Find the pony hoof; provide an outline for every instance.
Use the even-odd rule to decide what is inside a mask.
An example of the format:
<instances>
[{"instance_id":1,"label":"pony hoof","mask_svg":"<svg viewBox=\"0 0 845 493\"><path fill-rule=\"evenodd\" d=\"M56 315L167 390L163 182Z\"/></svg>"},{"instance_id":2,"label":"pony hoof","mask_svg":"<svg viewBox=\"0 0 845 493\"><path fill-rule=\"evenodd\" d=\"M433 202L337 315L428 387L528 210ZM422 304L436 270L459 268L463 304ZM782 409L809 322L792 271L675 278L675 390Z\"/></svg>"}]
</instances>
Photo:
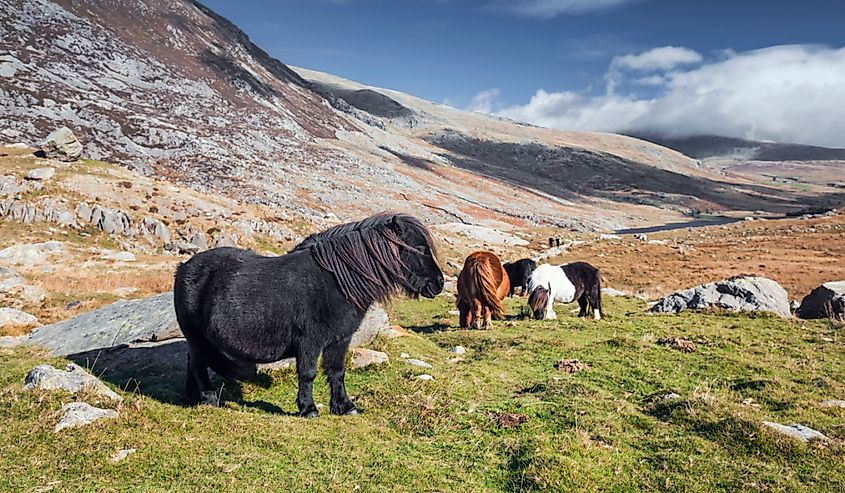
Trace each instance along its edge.
<instances>
[{"instance_id":1,"label":"pony hoof","mask_svg":"<svg viewBox=\"0 0 845 493\"><path fill-rule=\"evenodd\" d=\"M216 391L204 391L201 395L200 404L204 405L208 405L216 407L220 406L220 399Z\"/></svg>"},{"instance_id":2,"label":"pony hoof","mask_svg":"<svg viewBox=\"0 0 845 493\"><path fill-rule=\"evenodd\" d=\"M353 408L344 413L346 415L357 415L361 414L359 410L358 409L353 407Z\"/></svg>"},{"instance_id":3,"label":"pony hoof","mask_svg":"<svg viewBox=\"0 0 845 493\"><path fill-rule=\"evenodd\" d=\"M300 412L300 416L309 419L317 418L319 416L319 412L316 410L311 410L313 411L309 411L301 413Z\"/></svg>"}]
</instances>

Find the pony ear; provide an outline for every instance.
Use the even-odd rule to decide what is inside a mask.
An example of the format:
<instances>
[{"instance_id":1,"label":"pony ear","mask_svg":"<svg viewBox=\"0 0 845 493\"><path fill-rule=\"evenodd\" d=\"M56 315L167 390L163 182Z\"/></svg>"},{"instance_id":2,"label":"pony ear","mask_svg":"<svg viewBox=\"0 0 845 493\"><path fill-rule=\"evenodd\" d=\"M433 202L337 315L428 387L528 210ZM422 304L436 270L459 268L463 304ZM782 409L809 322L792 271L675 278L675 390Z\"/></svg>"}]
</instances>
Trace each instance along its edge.
<instances>
[{"instance_id":1,"label":"pony ear","mask_svg":"<svg viewBox=\"0 0 845 493\"><path fill-rule=\"evenodd\" d=\"M391 225L399 232L405 231L404 230L404 226L403 222L399 216L395 215L392 219L391 221Z\"/></svg>"}]
</instances>

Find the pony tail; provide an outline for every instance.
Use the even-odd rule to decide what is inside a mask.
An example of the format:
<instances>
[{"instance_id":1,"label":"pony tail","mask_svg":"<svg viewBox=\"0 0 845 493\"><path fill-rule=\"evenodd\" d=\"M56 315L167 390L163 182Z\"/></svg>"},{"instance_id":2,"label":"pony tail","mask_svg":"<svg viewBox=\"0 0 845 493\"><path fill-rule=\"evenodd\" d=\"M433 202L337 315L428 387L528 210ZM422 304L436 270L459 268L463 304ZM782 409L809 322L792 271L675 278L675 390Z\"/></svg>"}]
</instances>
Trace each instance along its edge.
<instances>
[{"instance_id":1,"label":"pony tail","mask_svg":"<svg viewBox=\"0 0 845 493\"><path fill-rule=\"evenodd\" d=\"M495 277L490 264L485 262L476 262L473 271L475 278L475 283L480 289L478 296L490 309L493 316L497 318L502 318L504 313L504 309L497 295L497 286L495 283Z\"/></svg>"}]
</instances>

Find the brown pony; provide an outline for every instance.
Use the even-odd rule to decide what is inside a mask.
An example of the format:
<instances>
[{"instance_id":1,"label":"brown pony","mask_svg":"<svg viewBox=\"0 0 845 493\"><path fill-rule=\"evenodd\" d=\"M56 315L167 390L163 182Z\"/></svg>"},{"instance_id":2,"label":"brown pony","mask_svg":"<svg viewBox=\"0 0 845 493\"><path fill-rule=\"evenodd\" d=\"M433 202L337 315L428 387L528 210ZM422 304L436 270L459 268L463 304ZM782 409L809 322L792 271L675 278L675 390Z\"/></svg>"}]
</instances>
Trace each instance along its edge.
<instances>
[{"instance_id":1,"label":"brown pony","mask_svg":"<svg viewBox=\"0 0 845 493\"><path fill-rule=\"evenodd\" d=\"M504 311L501 300L508 295L510 288L510 280L498 257L494 253L481 251L473 253L466 258L464 266L458 277L458 290L457 305L460 315L460 326L464 328L480 328L481 318L485 319L483 329L492 329L492 316L501 319Z\"/></svg>"}]
</instances>

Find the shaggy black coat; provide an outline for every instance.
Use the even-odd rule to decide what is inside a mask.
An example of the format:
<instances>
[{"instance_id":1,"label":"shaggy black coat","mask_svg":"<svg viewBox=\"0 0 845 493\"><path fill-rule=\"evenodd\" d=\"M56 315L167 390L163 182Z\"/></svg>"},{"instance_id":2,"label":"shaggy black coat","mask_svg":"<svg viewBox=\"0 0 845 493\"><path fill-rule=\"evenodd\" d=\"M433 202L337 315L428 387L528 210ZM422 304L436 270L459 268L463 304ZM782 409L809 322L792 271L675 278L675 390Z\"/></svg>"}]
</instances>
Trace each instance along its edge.
<instances>
[{"instance_id":1,"label":"shaggy black coat","mask_svg":"<svg viewBox=\"0 0 845 493\"><path fill-rule=\"evenodd\" d=\"M588 314L588 307L595 312L603 313L601 302L601 274L599 269L586 262L575 262L566 264L560 266L566 276L573 284L576 290L575 296L579 305L579 317L586 317Z\"/></svg>"},{"instance_id":2,"label":"shaggy black coat","mask_svg":"<svg viewBox=\"0 0 845 493\"><path fill-rule=\"evenodd\" d=\"M358 328L368 307L375 301L384 301L400 290L409 295L432 297L442 291L443 279L429 231L415 218L400 214L380 214L360 222L341 225L311 236L289 253L279 257L264 257L247 250L232 248L217 248L196 255L178 267L174 287L174 302L178 321L189 347L187 378L183 395L187 403L216 403L218 399L209 379L207 367L230 379L254 372L256 363L272 362L288 357L296 357L299 386L297 405L301 416L314 417L319 414L312 398L312 384L316 374L318 357L322 354L322 362L331 390L330 409L333 414L354 414L358 411L346 394L344 382L345 357L352 335Z\"/></svg>"},{"instance_id":3,"label":"shaggy black coat","mask_svg":"<svg viewBox=\"0 0 845 493\"><path fill-rule=\"evenodd\" d=\"M515 288L520 287L523 295L527 292L531 274L536 268L537 263L533 260L525 258L527 259L521 259L514 262L505 263L503 266L507 273L510 280L510 287L509 296L514 296Z\"/></svg>"}]
</instances>

